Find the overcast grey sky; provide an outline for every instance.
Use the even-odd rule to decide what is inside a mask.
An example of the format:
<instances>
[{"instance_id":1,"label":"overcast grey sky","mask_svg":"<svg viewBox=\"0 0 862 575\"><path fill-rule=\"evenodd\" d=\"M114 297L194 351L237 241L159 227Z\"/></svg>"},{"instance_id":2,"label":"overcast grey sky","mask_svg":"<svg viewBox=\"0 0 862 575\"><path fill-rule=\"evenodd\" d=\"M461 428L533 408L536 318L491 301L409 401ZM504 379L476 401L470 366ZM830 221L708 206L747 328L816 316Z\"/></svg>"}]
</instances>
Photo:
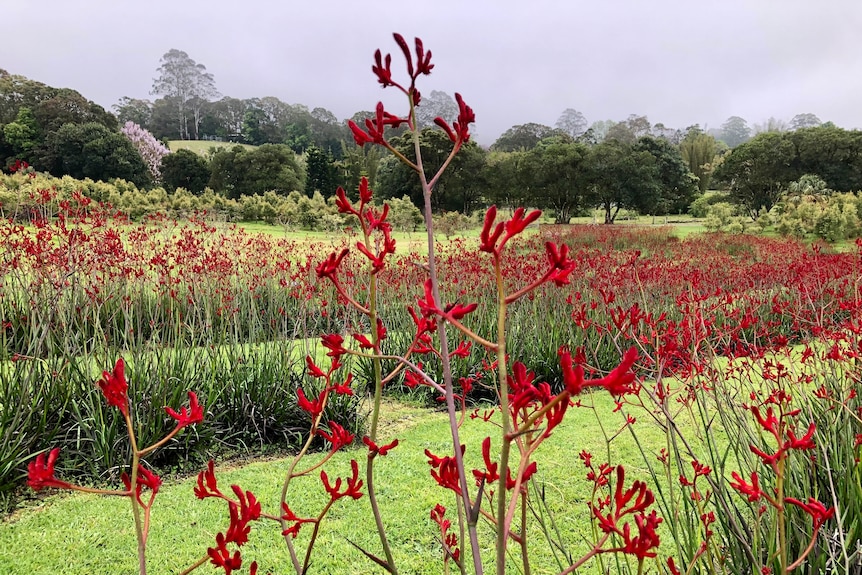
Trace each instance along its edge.
<instances>
[{"instance_id":1,"label":"overcast grey sky","mask_svg":"<svg viewBox=\"0 0 862 575\"><path fill-rule=\"evenodd\" d=\"M183 50L213 73L220 93L239 98L275 96L286 102L325 107L344 119L359 110L372 109L380 98L397 113L402 102L378 86L370 70L376 47L393 53L393 69L401 70L401 56L390 35L396 30L410 40L418 35L433 52L434 73L421 81L420 91L459 91L476 112L478 140L487 146L512 125L534 122L553 125L565 107L580 110L588 120L623 120L630 114L646 115L650 121L679 129L695 123L715 129L732 114L755 124L771 116L788 121L796 114L809 112L847 128L862 128L862 0L477 0L373 1L336 0L227 2L216 0L4 0L0 38L0 68L55 86L73 88L108 109L122 97L148 98L160 57L172 48Z\"/></svg>"}]
</instances>

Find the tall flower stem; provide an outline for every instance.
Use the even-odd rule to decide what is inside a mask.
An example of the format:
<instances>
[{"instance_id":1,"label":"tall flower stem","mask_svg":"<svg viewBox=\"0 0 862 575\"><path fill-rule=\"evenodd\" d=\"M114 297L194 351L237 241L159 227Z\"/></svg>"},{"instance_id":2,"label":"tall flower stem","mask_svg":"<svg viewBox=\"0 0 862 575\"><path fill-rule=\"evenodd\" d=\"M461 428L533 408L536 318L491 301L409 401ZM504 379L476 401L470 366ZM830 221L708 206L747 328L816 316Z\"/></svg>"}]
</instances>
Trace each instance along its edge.
<instances>
[{"instance_id":1,"label":"tall flower stem","mask_svg":"<svg viewBox=\"0 0 862 575\"><path fill-rule=\"evenodd\" d=\"M136 439L130 415L124 414L125 420L127 427L132 453L132 464L129 497L130 497L136 532L139 564L139 575L146 575L146 535L141 518L139 503L136 496L139 463L141 454L138 450Z\"/></svg>"},{"instance_id":2,"label":"tall flower stem","mask_svg":"<svg viewBox=\"0 0 862 575\"><path fill-rule=\"evenodd\" d=\"M377 278L369 264L370 283L369 292L368 313L374 347L374 357L372 361L375 387L371 426L369 436L372 442L377 442L377 436L382 394L382 376L380 338L377 322ZM374 487L374 463L375 457L369 452L366 469L366 479L367 491L376 526L385 557L388 571L394 575L398 573L387 537ZM366 245L371 245L368 228L363 221L362 223Z\"/></svg>"},{"instance_id":3,"label":"tall flower stem","mask_svg":"<svg viewBox=\"0 0 862 575\"><path fill-rule=\"evenodd\" d=\"M483 573L483 569L477 531L478 518L472 509L462 454L452 376L445 322L441 321L437 326L440 343L440 354L442 366L447 410L462 499L467 513L467 521L475 574L479 575ZM428 268L434 300L439 307L441 301L435 254L435 243L431 202L432 189L423 170L420 145L419 132L414 129L413 134L417 171L423 191L424 207L424 216L427 233L428 255ZM415 119L415 109L411 95L410 116Z\"/></svg>"},{"instance_id":4,"label":"tall flower stem","mask_svg":"<svg viewBox=\"0 0 862 575\"><path fill-rule=\"evenodd\" d=\"M498 299L497 338L497 360L499 395L501 418L501 434L502 440L499 469L501 488L497 496L497 512L498 526L496 534L496 569L497 575L505 575L506 557L506 550L510 526L506 524L505 518L507 514L507 503L505 495L505 486L508 475L512 425L510 418L509 407L508 378L506 360L506 343L505 339L507 306L504 283L499 255L494 253L494 266Z\"/></svg>"}]
</instances>

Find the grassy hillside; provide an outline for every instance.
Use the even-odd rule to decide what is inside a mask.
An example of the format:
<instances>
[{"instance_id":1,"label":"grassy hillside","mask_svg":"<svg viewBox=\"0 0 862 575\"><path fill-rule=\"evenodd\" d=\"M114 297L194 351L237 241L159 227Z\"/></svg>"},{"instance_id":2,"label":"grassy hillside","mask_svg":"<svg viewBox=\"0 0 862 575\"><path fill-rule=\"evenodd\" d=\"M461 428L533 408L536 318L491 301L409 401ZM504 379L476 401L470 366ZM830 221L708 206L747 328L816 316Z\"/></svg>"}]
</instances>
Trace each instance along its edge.
<instances>
[{"instance_id":1,"label":"grassy hillside","mask_svg":"<svg viewBox=\"0 0 862 575\"><path fill-rule=\"evenodd\" d=\"M211 148L231 147L237 145L250 149L255 147L247 144L240 144L229 142L225 142L206 140L171 140L167 143L172 152L182 149L187 149L204 156Z\"/></svg>"}]
</instances>

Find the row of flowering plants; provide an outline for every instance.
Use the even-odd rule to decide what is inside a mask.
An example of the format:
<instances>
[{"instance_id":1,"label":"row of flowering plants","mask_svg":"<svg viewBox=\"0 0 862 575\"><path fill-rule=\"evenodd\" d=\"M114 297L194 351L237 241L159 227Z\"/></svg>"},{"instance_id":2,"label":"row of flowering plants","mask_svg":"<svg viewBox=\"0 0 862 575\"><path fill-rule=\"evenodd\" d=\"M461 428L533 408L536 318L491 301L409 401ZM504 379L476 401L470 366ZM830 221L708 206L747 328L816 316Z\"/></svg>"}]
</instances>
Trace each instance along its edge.
<instances>
[{"instance_id":1,"label":"row of flowering plants","mask_svg":"<svg viewBox=\"0 0 862 575\"><path fill-rule=\"evenodd\" d=\"M486 569L477 527L480 521L489 521L495 534L494 571L505 574L509 547L519 547L523 569L530 570L525 513L529 497L528 482L537 469L536 451L563 419L574 398L588 388L603 388L617 397L638 391L633 368L638 356L633 349L626 353L622 363L604 377L589 377L568 348L559 350L565 380L563 389L554 391L506 352L507 309L544 284L566 285L575 266L566 246L548 242L545 247L547 262L544 270L512 290L503 278L502 256L509 243L540 217L539 211L516 210L510 219L498 222L495 207L487 212L478 250L488 254L496 281L498 319L496 334L488 340L462 323L478 304L442 303L430 210L430 195L448 160L437 174L425 175L418 152L415 164L400 156L388 143L384 130L405 124L415 133L415 108L422 101L415 81L432 70L431 55L417 38L414 58L404 38L394 35L406 58L409 83L398 83L391 74L391 56L376 52L374 71L381 85L401 90L410 106L406 116L394 116L378 104L376 115L362 127L349 124L358 144L383 145L416 171L425 192L428 255L423 294L409 310L416 327L411 345L396 356L384 355L381 343L387 338L387 327L378 310L378 276L395 252L386 204L380 210L371 205L372 193L363 180L356 205L339 189L338 210L355 217L363 234L355 248L367 259L367 286L357 294L341 281L343 270L339 269L349 249L334 252L316 267L317 277L331 281L340 302L358 312L368 330L350 331L352 344L339 333L325 334L320 340L331 361L326 369L310 356L305 359L309 375L324 382L311 398L300 389L297 394L298 405L310 415L312 432L286 472L278 511L267 514L253 495L234 485L232 498L219 488L213 464L198 477L197 497L225 499L230 510L230 526L216 536L215 545L185 573L209 562L230 574L243 567L242 547L248 540L251 522L268 519L280 522L293 568L298 573L306 573L321 523L334 503L343 498L359 499L366 491L380 540L379 550L363 550L368 558L393 574L398 572L374 485L376 459L398 446L397 438L385 441L377 435L383 385L400 374L408 386L429 385L445 399L453 445L450 454L427 453L433 479L451 494L458 529L450 531L452 524L442 503L431 509L431 517L439 526L444 549L444 565L481 574ZM602 535L564 571L569 573L599 554L629 553L637 558L639 569L657 552L659 517L648 509L655 498L643 483L637 481L625 488L625 470L618 466L613 499L596 501L590 508ZM314 437L320 436L331 444L330 455L354 441L353 435L334 421L323 421L326 405L335 395L352 395L351 374L342 380L340 368L345 356L363 356L373 363L373 406L368 434L362 439L368 451L363 482L357 461L351 461L352 474L333 480L323 468L327 458L305 468L302 461ZM146 573L146 541L149 513L159 482L155 476L141 470L139 460L172 437L139 450L129 416L122 360L111 375L106 374L101 387L109 404L117 408L126 419L133 460L126 490L117 493L130 496L138 534L139 572ZM464 421L466 393L479 380L496 381L498 406L481 417L499 430L482 441L483 467L470 470L465 465L459 430ZM293 480L318 471L329 501L315 518L298 516L291 508L288 496ZM436 122L453 141L450 160L469 138L469 126L475 119L472 111L458 94L459 117L451 126L440 118ZM486 373L456 382L452 378L451 359L469 355L472 346L480 347L488 359ZM31 465L29 472L32 487L72 487L52 474L57 452L53 450L46 460L42 454ZM188 410L167 412L180 421L176 429L199 420L202 412L193 394ZM442 381L422 371L421 356L436 356L442 364ZM313 530L304 552L296 547L293 540L301 529ZM395 359L398 365L386 375L382 369L383 359ZM608 483L603 477L594 478L596 497ZM140 496L139 482L152 493L147 503ZM461 343L449 346L450 331ZM492 459L492 445L499 458Z\"/></svg>"},{"instance_id":2,"label":"row of flowering plants","mask_svg":"<svg viewBox=\"0 0 862 575\"><path fill-rule=\"evenodd\" d=\"M538 258L524 234L541 213L520 208L504 216L493 205L486 213L476 249L438 253L430 214L431 194L448 161L433 175L422 169L414 109L422 103L415 82L432 71L431 54L418 38L412 47L397 33L395 39L406 60L406 81L393 74L391 56L376 52L373 71L380 85L402 92L408 103L405 115L394 115L380 104L364 125L349 124L358 145L382 145L413 169L424 190L428 251L421 266L415 253L399 261L386 206L377 204L365 180L352 200L343 189L336 193L336 208L356 229L356 247L342 246L304 270L316 281L311 299L338 328L320 337L320 353L306 355L302 371L316 384L299 388L282 400L296 403L309 427L286 468L279 498L272 506L238 485L221 486L213 461L198 476L195 496L227 503L228 522L185 573L210 565L227 574L258 571L246 548L257 522L276 522L286 548L284 568L309 573L329 512L348 501L367 499L377 543L359 549L372 565L391 573L402 572L384 494L399 486L377 486L388 453L406 448L379 426L385 387L425 388L445 406L451 438L448 450L425 450L431 481L441 488L438 501L427 510L440 546L441 572L533 572L531 557L538 539L556 550L569 545L560 574L586 569L678 573L744 572L785 573L816 565L835 569L840 554L825 552L824 531L837 519L846 566L854 532L844 526L846 496L829 455L842 439L824 436L824 429L856 430L859 338L858 256L827 258L818 252L778 253L755 246L732 246L709 257L684 260L652 243L649 260L636 250L596 250L595 244L574 247L553 237L543 238ZM622 433L631 433L642 450L648 474L638 479L633 469L574 446L572 470L586 479L590 496L584 501L593 540L573 543L556 540L545 522L534 520L545 499L535 487L545 465L541 448L574 410L595 404L596 394L610 394L613 409L594 408L600 423L620 415L620 430L604 437L608 446ZM139 572L145 573L150 511L161 481L141 460L167 445L182 428L203 419L199 396L190 394L188 407L164 412L177 425L166 437L140 449L131 418L122 360L99 383L105 398L126 423L132 460L123 490L98 492L129 497L138 537ZM372 404L367 432L361 438L331 414L333 403L367 392ZM39 455L28 468L31 487L76 488L54 474L58 451ZM459 94L456 122L435 121L452 141L451 159L469 138L474 113ZM788 371L799 351L791 344L819 338L802 351L801 365L838 365L822 389L804 389L816 378L807 370ZM325 503L313 514L294 505L298 482L317 476ZM388 143L386 130L404 125L414 133L417 161L402 156ZM664 433L665 445L658 450L637 439L645 415ZM402 312L386 295L394 276L420 289L396 288L410 302ZM335 453L361 441L363 457L352 458L348 467L331 469ZM476 444L461 440L464 424L488 428ZM182 273L181 267L165 275L167 298L178 298L172 278ZM470 408L478 389L494 400L483 409ZM525 341L523 326L532 324L542 350ZM306 458L315 444L326 448L322 458ZM558 309L569 309L569 321L559 320ZM753 273L738 274L741 258ZM557 309L538 316L541 305Z\"/></svg>"}]
</instances>

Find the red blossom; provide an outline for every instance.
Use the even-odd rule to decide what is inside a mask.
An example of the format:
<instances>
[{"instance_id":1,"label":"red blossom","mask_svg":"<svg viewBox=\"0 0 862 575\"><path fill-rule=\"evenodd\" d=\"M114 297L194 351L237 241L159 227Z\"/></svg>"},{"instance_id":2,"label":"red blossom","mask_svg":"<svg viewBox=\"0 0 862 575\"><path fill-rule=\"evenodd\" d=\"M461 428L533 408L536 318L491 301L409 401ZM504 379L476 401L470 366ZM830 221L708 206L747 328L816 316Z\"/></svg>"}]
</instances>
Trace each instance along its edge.
<instances>
[{"instance_id":1,"label":"red blossom","mask_svg":"<svg viewBox=\"0 0 862 575\"><path fill-rule=\"evenodd\" d=\"M363 495L360 490L363 485L363 481L359 480L358 469L358 464L355 460L351 460L352 476L346 482L346 486L344 492L340 491L343 481L341 477L336 478L335 484L331 485L328 477L325 471L321 470L320 477L325 489L333 501L348 496L354 499L358 499Z\"/></svg>"},{"instance_id":2,"label":"red blossom","mask_svg":"<svg viewBox=\"0 0 862 575\"><path fill-rule=\"evenodd\" d=\"M349 253L349 249L345 248L338 254L334 252L329 255L327 259L320 263L316 268L317 277L322 278L329 277L332 281L336 280L337 269L344 257Z\"/></svg>"},{"instance_id":3,"label":"red blossom","mask_svg":"<svg viewBox=\"0 0 862 575\"><path fill-rule=\"evenodd\" d=\"M333 358L337 362L342 355L348 352L343 346L344 340L340 334L326 334L321 337L321 342L324 347L330 350L326 355Z\"/></svg>"},{"instance_id":4,"label":"red blossom","mask_svg":"<svg viewBox=\"0 0 862 575\"><path fill-rule=\"evenodd\" d=\"M375 50L375 65L371 67L373 72L377 77L379 82L384 88L393 85L391 67L391 55L389 54L383 57L380 49Z\"/></svg>"},{"instance_id":5,"label":"red blossom","mask_svg":"<svg viewBox=\"0 0 862 575\"><path fill-rule=\"evenodd\" d=\"M308 370L308 374L313 377L318 378L324 378L327 374L315 364L311 356L307 355L305 359Z\"/></svg>"},{"instance_id":6,"label":"red blossom","mask_svg":"<svg viewBox=\"0 0 862 575\"><path fill-rule=\"evenodd\" d=\"M125 368L123 359L119 357L112 372L104 371L102 379L98 381L98 385L106 399L109 405L113 406L118 408L124 416L128 416L129 412L128 388L128 384L125 377Z\"/></svg>"},{"instance_id":7,"label":"red blossom","mask_svg":"<svg viewBox=\"0 0 862 575\"><path fill-rule=\"evenodd\" d=\"M815 423L811 422L806 433L803 437L797 439L792 429L787 430L788 441L784 444L786 449L812 450L816 447L812 437L816 430Z\"/></svg>"},{"instance_id":8,"label":"red blossom","mask_svg":"<svg viewBox=\"0 0 862 575\"><path fill-rule=\"evenodd\" d=\"M368 447L370 455L373 457L377 455L386 456L390 450L395 448L399 443L398 438L387 444L380 447L367 436L363 436L363 443Z\"/></svg>"},{"instance_id":9,"label":"red blossom","mask_svg":"<svg viewBox=\"0 0 862 575\"><path fill-rule=\"evenodd\" d=\"M512 218L505 223L501 222L493 226L497 211L495 206L491 206L486 213L482 231L480 233L480 250L499 255L508 240L522 232L530 224L537 220L541 215L541 211L535 210L524 216L526 210L522 207L516 208Z\"/></svg>"},{"instance_id":10,"label":"red blossom","mask_svg":"<svg viewBox=\"0 0 862 575\"><path fill-rule=\"evenodd\" d=\"M827 508L820 502L813 498L809 497L806 504L797 499L787 497L784 501L800 508L812 518L814 531L835 515L835 507Z\"/></svg>"},{"instance_id":11,"label":"red blossom","mask_svg":"<svg viewBox=\"0 0 862 575\"><path fill-rule=\"evenodd\" d=\"M199 499L203 499L209 497L224 497L218 488L217 481L214 471L214 460L209 460L207 470L199 472L197 480L197 485L194 489L195 496Z\"/></svg>"},{"instance_id":12,"label":"red blossom","mask_svg":"<svg viewBox=\"0 0 862 575\"><path fill-rule=\"evenodd\" d=\"M225 568L225 575L231 575L232 571L240 568L242 564L241 554L239 550L235 550L233 554L227 549L226 540L224 534L218 533L216 537L216 547L206 549L213 566Z\"/></svg>"},{"instance_id":13,"label":"red blossom","mask_svg":"<svg viewBox=\"0 0 862 575\"><path fill-rule=\"evenodd\" d=\"M561 347L558 351L564 382L567 392L571 395L578 395L586 387L603 387L613 395L619 396L637 392L637 386L633 384L636 376L631 370L638 357L637 351L634 347L627 349L620 364L604 377L597 379L585 380L583 367L579 365L575 366L570 352L567 348Z\"/></svg>"},{"instance_id":14,"label":"red blossom","mask_svg":"<svg viewBox=\"0 0 862 575\"><path fill-rule=\"evenodd\" d=\"M47 487L51 487L65 489L71 487L71 484L60 480L55 477L55 464L60 452L60 448L54 448L49 453L46 461L45 453L38 454L34 461L31 461L28 466L28 484L35 492Z\"/></svg>"},{"instance_id":15,"label":"red blossom","mask_svg":"<svg viewBox=\"0 0 862 575\"><path fill-rule=\"evenodd\" d=\"M357 211L353 207L346 195L345 191L340 185L336 191L336 207L339 213L352 214L359 215Z\"/></svg>"},{"instance_id":16,"label":"red blossom","mask_svg":"<svg viewBox=\"0 0 862 575\"><path fill-rule=\"evenodd\" d=\"M660 541L657 531L658 526L662 523L663 519L657 515L654 509L649 515L640 514L635 516L635 521L638 531L638 535L631 538L631 533L630 524L626 523L623 529L623 535L624 545L621 550L622 552L636 556L639 560L656 557L657 553L654 550L660 545Z\"/></svg>"},{"instance_id":17,"label":"red blossom","mask_svg":"<svg viewBox=\"0 0 862 575\"><path fill-rule=\"evenodd\" d=\"M290 535L295 539L302 525L306 523L316 523L318 520L311 518L300 518L294 513L286 503L282 503L283 514L280 518L287 522L293 522L293 525L283 530L281 535Z\"/></svg>"},{"instance_id":18,"label":"red blossom","mask_svg":"<svg viewBox=\"0 0 862 575\"><path fill-rule=\"evenodd\" d=\"M311 416L312 420L316 420L322 411L323 407L323 401L322 394L318 395L314 400L310 400L306 397L302 387L296 390L298 405Z\"/></svg>"},{"instance_id":19,"label":"red blossom","mask_svg":"<svg viewBox=\"0 0 862 575\"><path fill-rule=\"evenodd\" d=\"M456 145L456 149L469 140L470 136L469 131L469 124L475 122L475 115L472 109L464 101L460 93L455 94L456 101L459 107L459 112L457 120L450 127L446 120L441 117L436 117L433 122L445 131L450 140Z\"/></svg>"},{"instance_id":20,"label":"red blossom","mask_svg":"<svg viewBox=\"0 0 862 575\"><path fill-rule=\"evenodd\" d=\"M486 437L483 441L482 446L482 454L485 465L485 470L474 469L472 472L477 481L477 486L483 478L487 485L499 479L499 474L497 471L498 463L491 461L490 450L491 441L490 437Z\"/></svg>"},{"instance_id":21,"label":"red blossom","mask_svg":"<svg viewBox=\"0 0 862 575\"><path fill-rule=\"evenodd\" d=\"M730 486L741 494L748 497L748 502L756 502L763 494L759 484L759 478L756 472L751 472L751 483L746 482L735 470L731 475L734 481L730 481Z\"/></svg>"},{"instance_id":22,"label":"red blossom","mask_svg":"<svg viewBox=\"0 0 862 575\"><path fill-rule=\"evenodd\" d=\"M418 373L411 369L405 371L404 385L412 389L417 387L417 386L425 384L424 378ZM417 367L421 370L423 366L422 362L417 363Z\"/></svg>"},{"instance_id":23,"label":"red blossom","mask_svg":"<svg viewBox=\"0 0 862 575\"><path fill-rule=\"evenodd\" d=\"M521 484L522 490L524 486L537 471L537 462L533 461L525 468L521 478ZM514 489L516 484L516 480L511 476L511 467L508 471L508 474L506 483L509 490Z\"/></svg>"},{"instance_id":24,"label":"red blossom","mask_svg":"<svg viewBox=\"0 0 862 575\"><path fill-rule=\"evenodd\" d=\"M153 498L158 492L162 482L159 476L153 473L139 464L136 482L135 495L138 501L142 506L146 506L141 499L142 489L146 486L152 493ZM121 479L127 491L131 491L131 478L125 473L121 473Z\"/></svg>"},{"instance_id":25,"label":"red blossom","mask_svg":"<svg viewBox=\"0 0 862 575\"><path fill-rule=\"evenodd\" d=\"M360 334L351 334L354 339L359 343L361 349L371 349L374 347L372 343L367 336Z\"/></svg>"},{"instance_id":26,"label":"red blossom","mask_svg":"<svg viewBox=\"0 0 862 575\"><path fill-rule=\"evenodd\" d=\"M353 441L355 436L340 425L334 421L330 421L328 425L331 431L327 432L319 428L316 433L331 443L333 452L338 450L347 445L350 445Z\"/></svg>"},{"instance_id":27,"label":"red blossom","mask_svg":"<svg viewBox=\"0 0 862 575\"><path fill-rule=\"evenodd\" d=\"M761 450L754 445L750 445L749 450L756 455L767 465L774 468L778 461L782 459L785 455L784 449L780 449L773 454L769 454Z\"/></svg>"},{"instance_id":28,"label":"red blossom","mask_svg":"<svg viewBox=\"0 0 862 575\"><path fill-rule=\"evenodd\" d=\"M470 351L472 346L472 341L465 341L460 343L458 347L454 350L450 352L450 356L458 357L462 358L466 358L470 355Z\"/></svg>"},{"instance_id":29,"label":"red blossom","mask_svg":"<svg viewBox=\"0 0 862 575\"><path fill-rule=\"evenodd\" d=\"M177 427L180 428L190 425L199 423L203 421L203 407L199 404L197 396L194 392L188 391L189 403L189 408L184 407L178 412L169 407L165 407L165 411L169 416L177 421Z\"/></svg>"},{"instance_id":30,"label":"red blossom","mask_svg":"<svg viewBox=\"0 0 862 575\"><path fill-rule=\"evenodd\" d=\"M465 305L459 304L447 304L443 310L437 307L433 294L432 284L430 278L424 283L424 299L419 299L417 303L423 316L427 317L437 314L447 319L460 320L465 316L477 309L478 304L474 303Z\"/></svg>"},{"instance_id":31,"label":"red blossom","mask_svg":"<svg viewBox=\"0 0 862 575\"><path fill-rule=\"evenodd\" d=\"M428 462L431 467L431 476L440 486L451 490L460 496L461 492L458 470L455 457L451 456L438 457L427 449L423 452L429 458ZM462 456L465 451L465 447L462 443L461 448Z\"/></svg>"},{"instance_id":32,"label":"red blossom","mask_svg":"<svg viewBox=\"0 0 862 575\"><path fill-rule=\"evenodd\" d=\"M229 500L230 525L225 534L226 541L242 545L247 542L250 531L249 522L259 520L262 511L260 504L252 492L248 491L243 492L241 488L237 485L232 485L231 487L238 500L239 504Z\"/></svg>"}]
</instances>

